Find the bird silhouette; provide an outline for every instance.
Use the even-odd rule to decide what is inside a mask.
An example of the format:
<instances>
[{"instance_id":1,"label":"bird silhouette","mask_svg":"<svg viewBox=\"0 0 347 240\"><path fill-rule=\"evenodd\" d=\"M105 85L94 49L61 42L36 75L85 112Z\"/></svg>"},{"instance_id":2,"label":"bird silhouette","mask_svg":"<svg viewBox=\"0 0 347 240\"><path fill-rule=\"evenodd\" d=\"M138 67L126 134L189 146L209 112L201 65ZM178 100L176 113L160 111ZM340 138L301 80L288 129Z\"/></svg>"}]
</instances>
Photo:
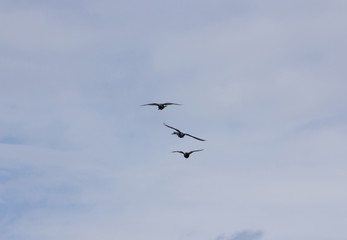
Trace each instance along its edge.
<instances>
[{"instance_id":1,"label":"bird silhouette","mask_svg":"<svg viewBox=\"0 0 347 240\"><path fill-rule=\"evenodd\" d=\"M177 151L172 151L172 153L179 153L183 154L185 158L189 158L190 154L192 154L194 152L202 151L205 149L201 149L199 150L194 150L189 152Z\"/></svg>"},{"instance_id":2,"label":"bird silhouette","mask_svg":"<svg viewBox=\"0 0 347 240\"><path fill-rule=\"evenodd\" d=\"M188 136L196 139L200 141L205 141L204 139L198 138L189 134L181 132L181 131L168 125L164 123L163 124L167 127L175 130L176 131L172 133L172 135L176 135L180 138L183 138L184 136Z\"/></svg>"},{"instance_id":3,"label":"bird silhouette","mask_svg":"<svg viewBox=\"0 0 347 240\"><path fill-rule=\"evenodd\" d=\"M162 110L169 105L180 105L182 104L172 103L151 103L147 104L140 105L142 106L157 106L158 108L158 110Z\"/></svg>"}]
</instances>

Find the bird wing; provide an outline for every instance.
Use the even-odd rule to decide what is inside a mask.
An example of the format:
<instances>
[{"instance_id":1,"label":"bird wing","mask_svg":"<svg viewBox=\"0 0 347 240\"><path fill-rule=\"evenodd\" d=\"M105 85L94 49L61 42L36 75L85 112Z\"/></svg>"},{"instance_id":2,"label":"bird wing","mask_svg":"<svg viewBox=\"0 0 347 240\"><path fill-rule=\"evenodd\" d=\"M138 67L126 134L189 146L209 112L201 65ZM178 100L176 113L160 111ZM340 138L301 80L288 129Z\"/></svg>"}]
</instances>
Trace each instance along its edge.
<instances>
[{"instance_id":1,"label":"bird wing","mask_svg":"<svg viewBox=\"0 0 347 240\"><path fill-rule=\"evenodd\" d=\"M202 149L198 150L194 150L189 152L189 154L193 153L194 152L203 151L205 149Z\"/></svg>"},{"instance_id":2,"label":"bird wing","mask_svg":"<svg viewBox=\"0 0 347 240\"><path fill-rule=\"evenodd\" d=\"M144 104L140 106L145 106L149 105L158 106L160 104L154 103L150 103L148 104Z\"/></svg>"},{"instance_id":3,"label":"bird wing","mask_svg":"<svg viewBox=\"0 0 347 240\"><path fill-rule=\"evenodd\" d=\"M167 127L173 129L179 132L181 131L168 125L164 123L163 124Z\"/></svg>"},{"instance_id":4,"label":"bird wing","mask_svg":"<svg viewBox=\"0 0 347 240\"><path fill-rule=\"evenodd\" d=\"M201 141L206 141L206 140L199 138L196 137L189 134L186 134L186 135Z\"/></svg>"},{"instance_id":5,"label":"bird wing","mask_svg":"<svg viewBox=\"0 0 347 240\"><path fill-rule=\"evenodd\" d=\"M172 151L172 153L180 153L184 154L184 152L182 151Z\"/></svg>"},{"instance_id":6,"label":"bird wing","mask_svg":"<svg viewBox=\"0 0 347 240\"><path fill-rule=\"evenodd\" d=\"M172 103L163 103L163 105L180 105L182 104Z\"/></svg>"}]
</instances>

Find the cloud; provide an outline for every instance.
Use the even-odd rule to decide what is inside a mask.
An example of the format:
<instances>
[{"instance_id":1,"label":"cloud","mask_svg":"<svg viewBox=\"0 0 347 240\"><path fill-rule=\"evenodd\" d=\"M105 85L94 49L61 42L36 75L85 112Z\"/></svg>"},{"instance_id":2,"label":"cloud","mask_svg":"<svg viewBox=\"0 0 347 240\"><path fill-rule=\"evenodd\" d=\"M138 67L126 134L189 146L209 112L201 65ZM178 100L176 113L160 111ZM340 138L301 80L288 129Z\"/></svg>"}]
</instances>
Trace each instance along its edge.
<instances>
[{"instance_id":1,"label":"cloud","mask_svg":"<svg viewBox=\"0 0 347 240\"><path fill-rule=\"evenodd\" d=\"M229 237L224 235L218 237L216 240L260 240L263 236L263 232L261 231L240 231L242 232L238 232Z\"/></svg>"},{"instance_id":2,"label":"cloud","mask_svg":"<svg viewBox=\"0 0 347 240\"><path fill-rule=\"evenodd\" d=\"M269 240L312 239L340 239L346 236L345 216L347 193L343 191L346 180L346 96L345 40L346 4L341 1L293 1L282 3L272 0L259 1L195 0L162 3L158 1L61 1L7 1L1 1L0 31L4 37L0 39L0 101L0 213L0 238L17 240L66 239L149 239L190 240L213 239L231 226L236 229L266 229ZM209 140L203 143L188 138L180 139L172 137L162 121ZM230 235L220 235L219 240L261 239L263 231L243 231ZM140 108L141 104L154 101L177 101L184 106L158 111L154 108ZM173 150L190 150L206 148L189 162L169 152ZM288 234L288 225L295 230Z\"/></svg>"}]
</instances>

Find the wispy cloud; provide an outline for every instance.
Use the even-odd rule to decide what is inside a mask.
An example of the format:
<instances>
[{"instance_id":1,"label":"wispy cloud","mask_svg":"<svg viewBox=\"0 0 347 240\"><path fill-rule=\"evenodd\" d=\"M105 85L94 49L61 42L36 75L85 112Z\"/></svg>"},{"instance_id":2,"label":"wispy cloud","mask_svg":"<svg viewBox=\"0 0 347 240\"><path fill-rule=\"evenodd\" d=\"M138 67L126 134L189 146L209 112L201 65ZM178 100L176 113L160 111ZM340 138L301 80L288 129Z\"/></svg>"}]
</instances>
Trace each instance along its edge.
<instances>
[{"instance_id":1,"label":"wispy cloud","mask_svg":"<svg viewBox=\"0 0 347 240\"><path fill-rule=\"evenodd\" d=\"M238 232L230 236L222 235L216 238L218 239L215 240L260 240L263 236L263 232L261 231L254 231L246 230L248 231L244 231Z\"/></svg>"}]
</instances>

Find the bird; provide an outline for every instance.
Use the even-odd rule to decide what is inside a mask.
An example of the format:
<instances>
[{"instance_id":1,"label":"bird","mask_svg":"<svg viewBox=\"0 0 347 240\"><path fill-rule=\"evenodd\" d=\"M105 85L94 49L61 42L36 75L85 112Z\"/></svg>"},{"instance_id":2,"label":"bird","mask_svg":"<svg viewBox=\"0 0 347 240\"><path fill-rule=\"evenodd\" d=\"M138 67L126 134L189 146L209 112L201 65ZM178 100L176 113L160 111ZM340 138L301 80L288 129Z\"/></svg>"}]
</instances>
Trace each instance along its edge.
<instances>
[{"instance_id":1,"label":"bird","mask_svg":"<svg viewBox=\"0 0 347 240\"><path fill-rule=\"evenodd\" d=\"M182 105L180 104L175 103L171 103L167 102L169 103L154 103L144 104L140 106L157 106L158 108L158 110L162 110L169 105Z\"/></svg>"},{"instance_id":2,"label":"bird","mask_svg":"<svg viewBox=\"0 0 347 240\"><path fill-rule=\"evenodd\" d=\"M198 150L194 150L189 152L177 151L172 151L172 153L182 153L183 154L185 158L189 158L190 154L194 152L202 151L205 149L202 149Z\"/></svg>"},{"instance_id":3,"label":"bird","mask_svg":"<svg viewBox=\"0 0 347 240\"><path fill-rule=\"evenodd\" d=\"M183 138L185 136L189 136L196 139L200 141L206 141L206 140L199 138L196 137L186 133L184 133L179 130L168 125L164 123L163 124L167 127L175 130L176 131L172 133L172 135L176 135L180 138Z\"/></svg>"}]
</instances>

